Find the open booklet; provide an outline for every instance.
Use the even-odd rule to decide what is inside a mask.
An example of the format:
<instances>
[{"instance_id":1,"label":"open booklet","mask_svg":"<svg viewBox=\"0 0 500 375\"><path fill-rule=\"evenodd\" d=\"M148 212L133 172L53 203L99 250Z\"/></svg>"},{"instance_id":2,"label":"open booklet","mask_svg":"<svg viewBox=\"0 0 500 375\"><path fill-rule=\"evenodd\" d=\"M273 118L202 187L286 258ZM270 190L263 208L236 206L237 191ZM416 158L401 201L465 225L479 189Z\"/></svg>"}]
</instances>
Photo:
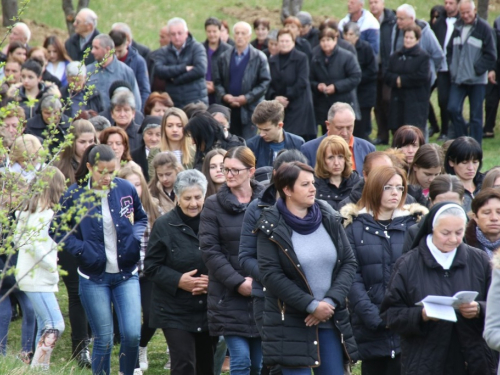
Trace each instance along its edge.
<instances>
[{"instance_id":1,"label":"open booklet","mask_svg":"<svg viewBox=\"0 0 500 375\"><path fill-rule=\"evenodd\" d=\"M475 300L479 292L471 291L462 291L456 293L453 297L430 295L425 298L416 304L425 308L427 316L433 318L455 322L457 321L455 310L460 305L466 303L470 303Z\"/></svg>"}]
</instances>

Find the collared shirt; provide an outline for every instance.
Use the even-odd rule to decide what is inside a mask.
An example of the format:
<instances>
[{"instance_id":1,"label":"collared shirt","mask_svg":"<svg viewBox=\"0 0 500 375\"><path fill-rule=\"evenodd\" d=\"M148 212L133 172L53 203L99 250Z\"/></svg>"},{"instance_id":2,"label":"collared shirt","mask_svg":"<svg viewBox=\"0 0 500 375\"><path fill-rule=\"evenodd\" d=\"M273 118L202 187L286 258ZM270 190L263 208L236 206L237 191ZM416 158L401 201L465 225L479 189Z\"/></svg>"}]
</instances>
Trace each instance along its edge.
<instances>
[{"instance_id":1,"label":"collared shirt","mask_svg":"<svg viewBox=\"0 0 500 375\"><path fill-rule=\"evenodd\" d=\"M354 136L351 136L349 143L349 149L351 153L352 170L356 170L356 164L354 156L354 152L353 148L354 142Z\"/></svg>"},{"instance_id":2,"label":"collared shirt","mask_svg":"<svg viewBox=\"0 0 500 375\"><path fill-rule=\"evenodd\" d=\"M236 65L239 65L241 62L246 56L249 52L249 46L247 46L244 51L240 54L238 54L238 52L236 48L235 47L234 53L235 55L235 59Z\"/></svg>"},{"instance_id":3,"label":"collared shirt","mask_svg":"<svg viewBox=\"0 0 500 375\"><path fill-rule=\"evenodd\" d=\"M447 47L449 41L454 30L454 25L457 20L457 17L447 17L446 20L447 29L444 44L444 51L446 57Z\"/></svg>"},{"instance_id":4,"label":"collared shirt","mask_svg":"<svg viewBox=\"0 0 500 375\"><path fill-rule=\"evenodd\" d=\"M186 45L186 42L184 42L180 49L178 49L174 46L173 46L177 57L179 57L180 53L182 52Z\"/></svg>"},{"instance_id":5,"label":"collared shirt","mask_svg":"<svg viewBox=\"0 0 500 375\"><path fill-rule=\"evenodd\" d=\"M84 47L90 40L92 38L93 32L91 32L85 37L80 36L79 41L81 51Z\"/></svg>"}]
</instances>

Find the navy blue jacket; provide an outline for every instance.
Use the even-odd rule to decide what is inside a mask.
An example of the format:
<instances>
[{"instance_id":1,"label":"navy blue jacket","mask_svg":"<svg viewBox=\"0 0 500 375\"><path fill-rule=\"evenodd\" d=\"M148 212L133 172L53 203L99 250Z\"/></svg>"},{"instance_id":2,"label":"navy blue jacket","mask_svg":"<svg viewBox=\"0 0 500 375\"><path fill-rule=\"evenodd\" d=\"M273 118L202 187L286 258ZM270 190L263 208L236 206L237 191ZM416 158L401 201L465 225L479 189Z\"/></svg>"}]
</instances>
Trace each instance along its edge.
<instances>
[{"instance_id":1,"label":"navy blue jacket","mask_svg":"<svg viewBox=\"0 0 500 375\"><path fill-rule=\"evenodd\" d=\"M50 231L50 235L56 243L64 242L64 250L70 252L76 259L79 271L88 276L92 281L99 282L105 272L106 266L106 257L101 203L99 198L93 203L89 202L89 190L86 185L82 187L76 184L72 184L60 200L62 208L55 216ZM137 263L140 258L141 239L147 226L147 216L135 189L130 182L116 177L113 181L114 185L108 193L108 199L111 215L116 228L117 240L118 266L124 279L131 277L137 269ZM83 218L77 213L83 206L89 210ZM71 216L67 221L63 222L64 216ZM66 226L73 230L69 233L64 228ZM82 219L78 224L77 219Z\"/></svg>"},{"instance_id":2,"label":"navy blue jacket","mask_svg":"<svg viewBox=\"0 0 500 375\"><path fill-rule=\"evenodd\" d=\"M100 34L99 30L95 29L92 35L89 40L82 49L80 46L80 35L76 34L76 33L72 35L66 40L65 45L66 50L69 56L74 61L79 61L83 60L85 52L89 47L90 51L92 48L92 42L95 37ZM88 65L96 61L92 53L89 52L84 61L85 65Z\"/></svg>"},{"instance_id":3,"label":"navy blue jacket","mask_svg":"<svg viewBox=\"0 0 500 375\"><path fill-rule=\"evenodd\" d=\"M360 138L354 137L354 142L353 146L354 152L354 158L356 165L356 171L362 176L363 165L366 155L374 151L375 151L375 147L369 142ZM306 144L302 145L300 151L307 157L310 166L315 167L316 159L316 154L319 146L321 142L327 135L326 133L324 136L315 139L305 143Z\"/></svg>"},{"instance_id":4,"label":"navy blue jacket","mask_svg":"<svg viewBox=\"0 0 500 375\"><path fill-rule=\"evenodd\" d=\"M264 166L272 166L274 161L272 148L271 150L270 143L265 141L260 135L256 135L247 141L247 145L253 152L257 160L256 169ZM304 143L303 138L294 134L283 131L285 144L283 149L295 149L299 150Z\"/></svg>"},{"instance_id":5,"label":"navy blue jacket","mask_svg":"<svg viewBox=\"0 0 500 375\"><path fill-rule=\"evenodd\" d=\"M139 54L138 50L131 46L128 47L128 53L124 62L127 65L132 69L135 75L137 82L141 98L142 106L142 111L144 110L144 106L151 92L151 90L149 78L148 71L145 59Z\"/></svg>"}]
</instances>

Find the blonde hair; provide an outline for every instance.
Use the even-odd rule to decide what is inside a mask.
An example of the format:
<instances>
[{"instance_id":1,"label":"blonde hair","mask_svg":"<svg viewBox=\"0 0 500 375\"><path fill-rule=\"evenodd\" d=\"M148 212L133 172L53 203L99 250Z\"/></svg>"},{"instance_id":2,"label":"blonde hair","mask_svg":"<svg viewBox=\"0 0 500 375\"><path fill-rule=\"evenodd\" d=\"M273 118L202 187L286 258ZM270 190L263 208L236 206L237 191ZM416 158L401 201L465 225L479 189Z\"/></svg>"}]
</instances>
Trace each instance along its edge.
<instances>
[{"instance_id":1,"label":"blonde hair","mask_svg":"<svg viewBox=\"0 0 500 375\"><path fill-rule=\"evenodd\" d=\"M34 191L33 195L27 204L24 208L25 211L29 211L30 213L34 213L38 210L43 211L43 210L52 209L57 204L58 204L62 195L66 189L66 184L65 177L61 171L57 168L52 166L46 166L40 173L32 187Z\"/></svg>"},{"instance_id":2,"label":"blonde hair","mask_svg":"<svg viewBox=\"0 0 500 375\"><path fill-rule=\"evenodd\" d=\"M188 121L187 115L183 110L173 107L167 109L162 119L161 128L161 133L160 150L163 152L169 151L173 151L169 141L166 134L166 130L165 130L168 117L173 116L179 118L181 122L184 129ZM190 138L186 136L185 132L183 130L183 137L181 141L181 145L182 159L181 161L183 165L187 165L191 164L193 155L192 154L192 148L190 145Z\"/></svg>"},{"instance_id":3,"label":"blonde hair","mask_svg":"<svg viewBox=\"0 0 500 375\"><path fill-rule=\"evenodd\" d=\"M178 161L177 157L171 152L161 152L155 156L152 163L154 170L154 174L152 178L149 183L149 190L152 196L156 198L160 196L160 192L158 188L158 184L159 180L156 172L157 168L163 166L167 166L175 170L177 174L185 169Z\"/></svg>"},{"instance_id":4,"label":"blonde hair","mask_svg":"<svg viewBox=\"0 0 500 375\"><path fill-rule=\"evenodd\" d=\"M342 172L342 177L347 178L351 176L352 172L352 163L351 159L352 155L349 149L349 145L347 143L341 136L332 135L324 138L321 142L319 146L317 151L316 158L315 173L317 177L324 179L330 178L330 173L327 169L325 161L326 151L328 148L333 155L343 155L345 162L345 166Z\"/></svg>"},{"instance_id":5,"label":"blonde hair","mask_svg":"<svg viewBox=\"0 0 500 375\"><path fill-rule=\"evenodd\" d=\"M12 146L10 154L10 158L12 162L21 164L25 162L38 161L40 158L39 152L44 150L41 143L37 137L33 135L27 134L23 134L15 139Z\"/></svg>"}]
</instances>

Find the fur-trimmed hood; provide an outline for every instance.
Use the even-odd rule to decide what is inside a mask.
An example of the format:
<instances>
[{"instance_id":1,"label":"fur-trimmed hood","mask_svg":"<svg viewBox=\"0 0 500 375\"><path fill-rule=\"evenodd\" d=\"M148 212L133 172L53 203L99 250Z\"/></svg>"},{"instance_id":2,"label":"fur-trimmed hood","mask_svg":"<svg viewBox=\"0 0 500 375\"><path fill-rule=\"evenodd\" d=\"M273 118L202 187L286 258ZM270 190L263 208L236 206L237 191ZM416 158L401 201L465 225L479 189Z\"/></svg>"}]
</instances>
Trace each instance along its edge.
<instances>
[{"instance_id":1,"label":"fur-trimmed hood","mask_svg":"<svg viewBox=\"0 0 500 375\"><path fill-rule=\"evenodd\" d=\"M394 219L398 217L411 216L415 217L417 224L425 214L426 215L429 211L427 208L417 203L413 203L405 205L400 209L396 209L393 214L392 219ZM362 214L368 214L373 215L372 211L368 212L365 208L360 209L356 204L350 203L341 208L340 213L344 220L343 224L345 228L346 227L353 222L354 218Z\"/></svg>"}]
</instances>

